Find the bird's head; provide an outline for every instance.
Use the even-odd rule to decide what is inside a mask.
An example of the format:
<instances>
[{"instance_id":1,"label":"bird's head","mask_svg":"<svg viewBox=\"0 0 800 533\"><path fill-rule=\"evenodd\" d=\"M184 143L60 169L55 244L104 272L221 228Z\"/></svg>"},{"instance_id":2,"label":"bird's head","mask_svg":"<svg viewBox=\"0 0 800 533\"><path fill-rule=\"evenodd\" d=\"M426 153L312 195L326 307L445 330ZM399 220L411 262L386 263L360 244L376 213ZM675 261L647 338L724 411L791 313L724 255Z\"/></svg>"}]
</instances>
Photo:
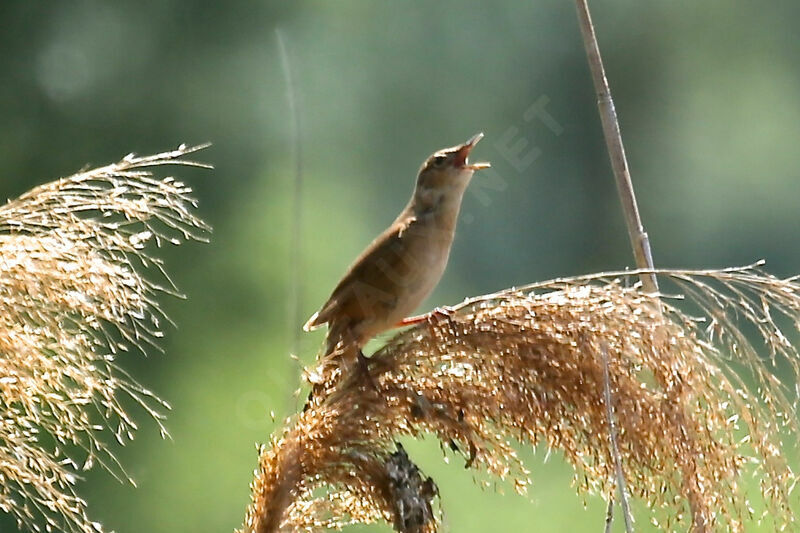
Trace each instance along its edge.
<instances>
[{"instance_id":1,"label":"bird's head","mask_svg":"<svg viewBox=\"0 0 800 533\"><path fill-rule=\"evenodd\" d=\"M452 147L439 150L427 158L420 169L416 185L415 196L416 200L427 208L436 207L445 200L452 199L459 201L471 178L475 171L491 166L488 162L469 163L468 157L472 149L484 137L483 133L478 133L464 143Z\"/></svg>"}]
</instances>

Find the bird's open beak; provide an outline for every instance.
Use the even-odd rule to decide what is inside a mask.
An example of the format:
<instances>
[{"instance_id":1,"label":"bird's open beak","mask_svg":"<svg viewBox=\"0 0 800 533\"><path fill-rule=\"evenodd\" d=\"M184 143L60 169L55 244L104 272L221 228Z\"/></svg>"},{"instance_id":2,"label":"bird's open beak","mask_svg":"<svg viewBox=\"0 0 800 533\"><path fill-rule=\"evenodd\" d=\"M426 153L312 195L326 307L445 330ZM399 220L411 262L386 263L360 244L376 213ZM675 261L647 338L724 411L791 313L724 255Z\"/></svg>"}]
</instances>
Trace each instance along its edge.
<instances>
[{"instance_id":1,"label":"bird's open beak","mask_svg":"<svg viewBox=\"0 0 800 533\"><path fill-rule=\"evenodd\" d=\"M480 132L461 145L458 149L455 161L456 166L467 168L474 170L478 170L491 167L490 163L486 162L470 163L468 161L468 157L473 147L483 138L484 134Z\"/></svg>"}]
</instances>

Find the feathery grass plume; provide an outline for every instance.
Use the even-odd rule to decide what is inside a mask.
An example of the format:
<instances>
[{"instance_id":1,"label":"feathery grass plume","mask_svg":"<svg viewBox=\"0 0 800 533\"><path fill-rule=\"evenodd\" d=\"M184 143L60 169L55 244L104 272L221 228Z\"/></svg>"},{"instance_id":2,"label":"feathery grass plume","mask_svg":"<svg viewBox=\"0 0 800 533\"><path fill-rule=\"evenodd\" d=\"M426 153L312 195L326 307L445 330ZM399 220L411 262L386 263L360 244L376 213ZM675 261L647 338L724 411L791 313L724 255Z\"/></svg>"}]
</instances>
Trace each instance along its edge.
<instances>
[{"instance_id":1,"label":"feathery grass plume","mask_svg":"<svg viewBox=\"0 0 800 533\"><path fill-rule=\"evenodd\" d=\"M782 454L782 442L797 438L796 393L785 384L798 382L800 355L781 328L800 328L800 285L795 278L777 279L754 266L704 271L657 270L663 287L672 287L676 296L646 294L639 285L626 286L640 271L609 273L551 281L467 300L448 318L434 318L397 334L369 360L372 386L362 372L354 372L335 383L283 429L261 453L243 529L247 533L304 530L381 520L397 523L386 477L379 473L393 438L433 433L445 445L463 451L466 466L512 482L519 493L526 490L529 475L511 443L515 440L561 451L574 468L577 489L611 497L616 485L604 392L606 367L609 375L619 452L629 493L653 507L653 519L663 531L690 525L695 532L718 529L743 530L743 521L754 517L747 501L745 474L756 475L776 530L795 523L788 499L797 479ZM431 520L425 531L437 529Z\"/></svg>"},{"instance_id":2,"label":"feathery grass plume","mask_svg":"<svg viewBox=\"0 0 800 533\"><path fill-rule=\"evenodd\" d=\"M0 509L15 516L20 526L36 531L101 532L102 526L89 520L86 503L74 491L80 473L98 463L120 479L128 478L106 441L111 434L120 445L131 440L137 427L129 412L131 398L155 419L165 436L161 411L169 407L117 366L116 355L155 344L165 318L155 298L158 292L177 294L159 259L150 254L149 242L178 244L187 239L201 239L209 227L192 213L196 206L189 187L171 178L156 179L148 168L167 164L206 166L181 158L204 147L180 147L176 150L147 157L126 156L122 161L39 186L0 207Z\"/></svg>"}]
</instances>

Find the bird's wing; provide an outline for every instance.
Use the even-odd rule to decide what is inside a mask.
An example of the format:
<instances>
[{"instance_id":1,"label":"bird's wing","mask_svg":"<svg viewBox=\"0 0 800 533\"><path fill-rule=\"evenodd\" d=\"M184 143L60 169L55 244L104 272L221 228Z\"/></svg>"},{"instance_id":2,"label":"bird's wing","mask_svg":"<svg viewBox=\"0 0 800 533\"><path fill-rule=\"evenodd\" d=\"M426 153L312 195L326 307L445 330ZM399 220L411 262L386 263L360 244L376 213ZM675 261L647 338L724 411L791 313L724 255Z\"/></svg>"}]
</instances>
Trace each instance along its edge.
<instances>
[{"instance_id":1,"label":"bird's wing","mask_svg":"<svg viewBox=\"0 0 800 533\"><path fill-rule=\"evenodd\" d=\"M408 233L416 220L412 215L403 220L400 218L370 244L354 262L334 290L328 300L317 313L313 315L303 327L307 331L315 329L329 322L336 315L343 314L352 322L358 322L370 311L369 307L374 305L393 306L397 295L393 289L407 274L411 266L409 259L404 252L405 241L414 237Z\"/></svg>"}]
</instances>

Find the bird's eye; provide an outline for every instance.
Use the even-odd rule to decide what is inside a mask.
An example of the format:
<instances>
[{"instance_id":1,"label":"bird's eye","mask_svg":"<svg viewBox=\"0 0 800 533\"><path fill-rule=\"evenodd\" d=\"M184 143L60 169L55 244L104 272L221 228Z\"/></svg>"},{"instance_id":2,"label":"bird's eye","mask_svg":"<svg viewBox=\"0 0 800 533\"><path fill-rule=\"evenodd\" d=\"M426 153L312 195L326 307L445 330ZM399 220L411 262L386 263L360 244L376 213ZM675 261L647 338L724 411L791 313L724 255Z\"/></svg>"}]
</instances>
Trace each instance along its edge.
<instances>
[{"instance_id":1,"label":"bird's eye","mask_svg":"<svg viewBox=\"0 0 800 533\"><path fill-rule=\"evenodd\" d=\"M434 166L439 167L443 166L447 160L447 157L444 155L439 155L434 157L433 162Z\"/></svg>"}]
</instances>

